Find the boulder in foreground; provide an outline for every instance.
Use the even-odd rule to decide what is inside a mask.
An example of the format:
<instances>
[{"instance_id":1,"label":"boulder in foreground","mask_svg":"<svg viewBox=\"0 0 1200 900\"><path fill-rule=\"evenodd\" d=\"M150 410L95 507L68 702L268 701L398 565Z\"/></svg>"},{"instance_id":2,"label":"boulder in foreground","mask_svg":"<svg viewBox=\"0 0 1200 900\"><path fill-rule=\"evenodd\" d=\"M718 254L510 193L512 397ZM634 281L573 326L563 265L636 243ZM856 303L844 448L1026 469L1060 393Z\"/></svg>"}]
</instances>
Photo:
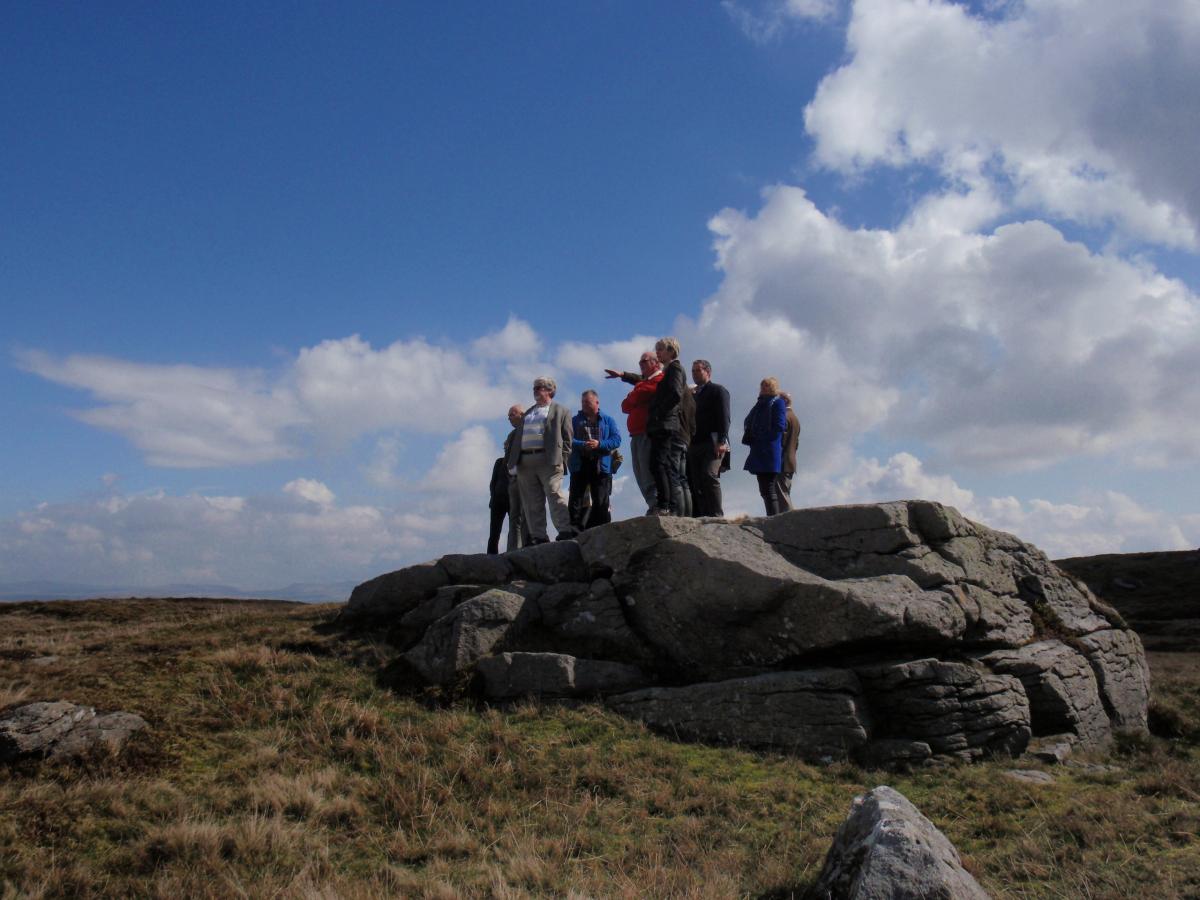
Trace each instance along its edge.
<instances>
[{"instance_id":1,"label":"boulder in foreground","mask_svg":"<svg viewBox=\"0 0 1200 900\"><path fill-rule=\"evenodd\" d=\"M972 875L964 869L958 853L946 836L904 796L890 787L881 786L854 800L850 815L840 828L828 853L824 867L810 895L823 900L985 900L988 896Z\"/></svg>"}]
</instances>

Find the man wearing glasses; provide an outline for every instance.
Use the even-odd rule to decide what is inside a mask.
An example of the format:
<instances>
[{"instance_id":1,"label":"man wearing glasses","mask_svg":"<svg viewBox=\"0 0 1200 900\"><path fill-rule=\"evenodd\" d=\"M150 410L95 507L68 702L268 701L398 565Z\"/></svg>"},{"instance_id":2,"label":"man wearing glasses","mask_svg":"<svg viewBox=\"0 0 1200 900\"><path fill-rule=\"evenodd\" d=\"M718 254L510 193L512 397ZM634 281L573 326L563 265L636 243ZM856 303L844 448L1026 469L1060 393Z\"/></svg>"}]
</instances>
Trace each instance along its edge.
<instances>
[{"instance_id":1,"label":"man wearing glasses","mask_svg":"<svg viewBox=\"0 0 1200 900\"><path fill-rule=\"evenodd\" d=\"M657 491L651 468L651 442L646 430L650 408L656 390L663 377L663 370L655 351L647 350L642 353L639 362L640 373L622 372L605 368L606 378L619 378L634 386L622 402L621 409L628 416L627 425L630 436L630 450L635 480L649 510L657 509Z\"/></svg>"},{"instance_id":2,"label":"man wearing glasses","mask_svg":"<svg viewBox=\"0 0 1200 900\"><path fill-rule=\"evenodd\" d=\"M556 382L550 377L539 377L533 382L534 404L525 411L518 424L506 459L510 476L516 476L521 499L521 506L532 545L548 542L546 508L549 501L551 518L561 540L573 538L576 534L570 523L567 501L562 492L562 484L572 447L571 415L565 406L552 402L556 389Z\"/></svg>"}]
</instances>

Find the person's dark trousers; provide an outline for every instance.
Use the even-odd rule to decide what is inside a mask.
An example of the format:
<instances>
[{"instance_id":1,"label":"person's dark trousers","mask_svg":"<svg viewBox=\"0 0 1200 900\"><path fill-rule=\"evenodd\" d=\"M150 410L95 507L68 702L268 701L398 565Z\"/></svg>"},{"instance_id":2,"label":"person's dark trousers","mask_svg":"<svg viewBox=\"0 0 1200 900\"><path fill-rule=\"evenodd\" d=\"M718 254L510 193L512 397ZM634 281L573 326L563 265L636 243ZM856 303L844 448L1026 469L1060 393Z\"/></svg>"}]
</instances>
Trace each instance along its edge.
<instances>
[{"instance_id":1,"label":"person's dark trousers","mask_svg":"<svg viewBox=\"0 0 1200 900\"><path fill-rule=\"evenodd\" d=\"M794 508L791 501L791 490L793 475L781 472L776 475L776 487L780 505L780 511L789 511Z\"/></svg>"},{"instance_id":2,"label":"person's dark trousers","mask_svg":"<svg viewBox=\"0 0 1200 900\"><path fill-rule=\"evenodd\" d=\"M693 500L692 515L700 517L708 516L723 517L723 498L719 479L722 460L713 450L710 441L693 444L688 448L688 482Z\"/></svg>"},{"instance_id":3,"label":"person's dark trousers","mask_svg":"<svg viewBox=\"0 0 1200 900\"><path fill-rule=\"evenodd\" d=\"M676 479L672 486L672 499L671 508L673 513L680 516L690 517L694 514L693 509L692 496L687 475L687 454L688 446L684 441L677 439L672 443L672 449Z\"/></svg>"},{"instance_id":4,"label":"person's dark trousers","mask_svg":"<svg viewBox=\"0 0 1200 900\"><path fill-rule=\"evenodd\" d=\"M757 473L758 486L763 499L767 516L773 516L781 512L782 508L780 503L776 478L778 473Z\"/></svg>"},{"instance_id":5,"label":"person's dark trousers","mask_svg":"<svg viewBox=\"0 0 1200 900\"><path fill-rule=\"evenodd\" d=\"M611 494L612 476L602 472L598 468L585 463L581 470L572 474L569 489L568 507L571 525L576 529L581 531L611 522L611 516L609 507ZM590 495L591 503L590 509L583 506L585 495Z\"/></svg>"},{"instance_id":6,"label":"person's dark trousers","mask_svg":"<svg viewBox=\"0 0 1200 900\"><path fill-rule=\"evenodd\" d=\"M674 447L674 434L670 432L658 432L651 435L651 470L656 488L658 511L670 510L673 486L677 483L678 477Z\"/></svg>"},{"instance_id":7,"label":"person's dark trousers","mask_svg":"<svg viewBox=\"0 0 1200 900\"><path fill-rule=\"evenodd\" d=\"M505 517L509 514L509 507L504 504L496 504L490 508L490 529L487 547L487 554L498 554L499 541Z\"/></svg>"}]
</instances>

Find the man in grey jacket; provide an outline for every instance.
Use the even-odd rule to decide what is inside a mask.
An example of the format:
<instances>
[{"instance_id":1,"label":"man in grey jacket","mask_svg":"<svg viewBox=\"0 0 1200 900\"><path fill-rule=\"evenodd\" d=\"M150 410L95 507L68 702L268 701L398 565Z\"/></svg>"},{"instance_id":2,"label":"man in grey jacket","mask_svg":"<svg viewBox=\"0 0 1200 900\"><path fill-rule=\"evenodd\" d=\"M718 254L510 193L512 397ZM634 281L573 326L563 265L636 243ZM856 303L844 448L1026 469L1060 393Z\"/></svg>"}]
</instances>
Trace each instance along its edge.
<instances>
[{"instance_id":1,"label":"man in grey jacket","mask_svg":"<svg viewBox=\"0 0 1200 900\"><path fill-rule=\"evenodd\" d=\"M515 475L519 487L522 511L532 545L549 541L545 508L549 502L551 518L561 540L572 538L576 533L570 524L567 500L562 491L562 484L572 446L571 414L566 407L552 401L556 391L556 382L550 377L538 377L533 384L535 403L525 411L515 431L506 459L510 475Z\"/></svg>"}]
</instances>

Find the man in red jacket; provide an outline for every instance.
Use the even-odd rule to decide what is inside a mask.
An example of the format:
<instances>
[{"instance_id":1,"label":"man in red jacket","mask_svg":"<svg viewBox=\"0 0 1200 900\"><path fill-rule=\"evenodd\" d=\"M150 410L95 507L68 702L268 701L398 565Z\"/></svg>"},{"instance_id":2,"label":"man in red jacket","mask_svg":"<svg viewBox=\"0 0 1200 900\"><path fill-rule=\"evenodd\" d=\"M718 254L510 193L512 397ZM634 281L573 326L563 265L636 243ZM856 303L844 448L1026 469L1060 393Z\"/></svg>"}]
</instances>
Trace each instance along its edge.
<instances>
[{"instance_id":1,"label":"man in red jacket","mask_svg":"<svg viewBox=\"0 0 1200 900\"><path fill-rule=\"evenodd\" d=\"M663 376L663 369L654 350L642 352L639 362L640 373L622 372L610 369L605 370L607 378L619 378L635 386L621 403L621 410L628 415L627 424L630 440L632 464L635 480L648 508L654 510L657 506L657 493L650 465L650 439L646 432L647 420L656 389Z\"/></svg>"}]
</instances>

